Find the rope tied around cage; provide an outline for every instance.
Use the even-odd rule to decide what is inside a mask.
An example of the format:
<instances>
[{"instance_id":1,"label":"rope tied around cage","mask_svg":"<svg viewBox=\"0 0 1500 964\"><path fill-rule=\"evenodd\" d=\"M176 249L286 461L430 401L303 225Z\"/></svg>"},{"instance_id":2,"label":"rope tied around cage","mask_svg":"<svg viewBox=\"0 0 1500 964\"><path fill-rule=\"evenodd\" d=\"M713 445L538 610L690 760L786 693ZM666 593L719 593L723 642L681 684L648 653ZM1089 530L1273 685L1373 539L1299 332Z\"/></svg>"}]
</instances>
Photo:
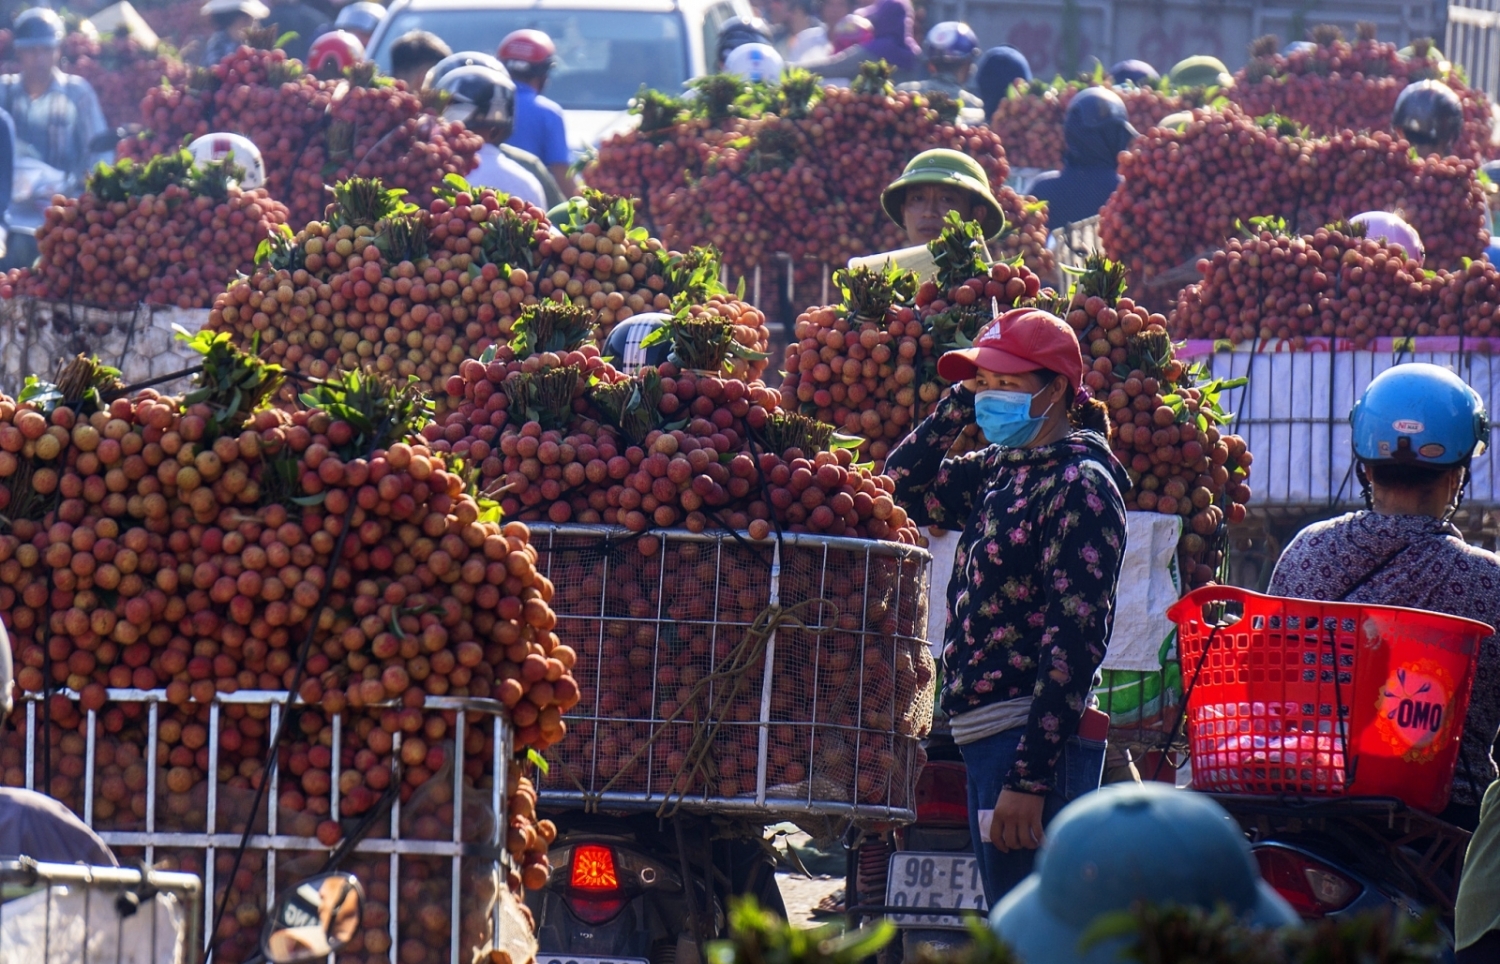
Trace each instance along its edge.
<instances>
[{"instance_id":1,"label":"rope tied around cage","mask_svg":"<svg viewBox=\"0 0 1500 964\"><path fill-rule=\"evenodd\" d=\"M771 639L783 628L822 633L839 615L838 607L825 599L810 599L787 606L771 603L760 612L740 640L717 669L694 684L687 699L667 718L657 723L647 740L620 766L615 774L597 791L588 790L572 767L563 766L569 778L583 795L585 812L597 812L604 797L621 777L630 772L653 747L658 738L690 710L696 711L699 699L717 684L725 683L705 713L693 712L693 738L686 753L687 763L677 775L657 812L658 817L675 816L696 777L702 775L710 792L717 778L711 753L713 741L736 700L753 683L765 667L759 663L765 656Z\"/></svg>"}]
</instances>

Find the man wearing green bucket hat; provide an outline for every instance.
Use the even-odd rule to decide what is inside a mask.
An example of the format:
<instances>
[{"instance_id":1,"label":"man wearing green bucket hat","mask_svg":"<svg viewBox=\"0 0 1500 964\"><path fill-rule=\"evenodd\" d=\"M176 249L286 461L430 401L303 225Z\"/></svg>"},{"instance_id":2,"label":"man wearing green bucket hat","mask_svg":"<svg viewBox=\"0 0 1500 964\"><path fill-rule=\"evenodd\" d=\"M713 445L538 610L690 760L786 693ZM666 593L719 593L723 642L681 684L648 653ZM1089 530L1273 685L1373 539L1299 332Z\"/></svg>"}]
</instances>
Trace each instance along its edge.
<instances>
[{"instance_id":1,"label":"man wearing green bucket hat","mask_svg":"<svg viewBox=\"0 0 1500 964\"><path fill-rule=\"evenodd\" d=\"M1194 906L1210 911L1224 905L1249 926L1275 929L1298 922L1293 909L1261 878L1246 839L1229 815L1208 796L1151 783L1107 786L1066 806L1054 821L1038 855L1035 871L996 905L990 916L990 927L1013 948L1022 964L1114 964L1122 960L1123 939L1102 940L1085 947L1084 936L1099 918L1130 910L1137 904Z\"/></svg>"},{"instance_id":2,"label":"man wearing green bucket hat","mask_svg":"<svg viewBox=\"0 0 1500 964\"><path fill-rule=\"evenodd\" d=\"M1233 85L1233 79L1225 64L1217 58L1207 55L1197 55L1183 60L1174 66L1169 74L1168 80L1173 87L1228 87Z\"/></svg>"},{"instance_id":3,"label":"man wearing green bucket hat","mask_svg":"<svg viewBox=\"0 0 1500 964\"><path fill-rule=\"evenodd\" d=\"M909 245L923 245L938 238L948 211L958 211L965 219L979 221L987 238L999 233L1004 225L1004 215L989 186L987 175L975 160L957 151L946 149L932 149L919 154L910 161L901 175L883 191L882 208L892 220L907 231Z\"/></svg>"}]
</instances>

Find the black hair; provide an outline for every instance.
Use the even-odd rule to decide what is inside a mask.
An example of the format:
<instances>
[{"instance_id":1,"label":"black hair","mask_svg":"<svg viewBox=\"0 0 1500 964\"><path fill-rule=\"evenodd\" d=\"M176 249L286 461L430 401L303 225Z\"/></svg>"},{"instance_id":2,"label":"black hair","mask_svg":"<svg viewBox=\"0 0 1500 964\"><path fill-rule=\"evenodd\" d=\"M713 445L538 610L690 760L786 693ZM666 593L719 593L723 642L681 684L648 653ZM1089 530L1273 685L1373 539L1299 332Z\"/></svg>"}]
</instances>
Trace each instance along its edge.
<instances>
[{"instance_id":1,"label":"black hair","mask_svg":"<svg viewBox=\"0 0 1500 964\"><path fill-rule=\"evenodd\" d=\"M438 37L429 31L415 30L404 34L391 45L390 52L392 73L405 73L425 64L430 67L452 54L451 48Z\"/></svg>"},{"instance_id":2,"label":"black hair","mask_svg":"<svg viewBox=\"0 0 1500 964\"><path fill-rule=\"evenodd\" d=\"M231 11L224 11L215 13L211 15L211 21L216 30L227 30L242 16L248 17L249 15L239 10L233 10Z\"/></svg>"},{"instance_id":3,"label":"black hair","mask_svg":"<svg viewBox=\"0 0 1500 964\"><path fill-rule=\"evenodd\" d=\"M1105 403L1092 397L1087 389L1080 387L1069 403L1068 416L1070 424L1074 427L1093 431L1108 438L1110 432L1109 413ZM1040 377L1044 386L1049 386L1056 380L1065 376L1044 368L1033 372Z\"/></svg>"},{"instance_id":4,"label":"black hair","mask_svg":"<svg viewBox=\"0 0 1500 964\"><path fill-rule=\"evenodd\" d=\"M1455 467L1438 467L1420 464L1391 462L1380 462L1368 465L1368 472L1373 482L1384 487L1411 490L1423 490L1431 488Z\"/></svg>"}]
</instances>

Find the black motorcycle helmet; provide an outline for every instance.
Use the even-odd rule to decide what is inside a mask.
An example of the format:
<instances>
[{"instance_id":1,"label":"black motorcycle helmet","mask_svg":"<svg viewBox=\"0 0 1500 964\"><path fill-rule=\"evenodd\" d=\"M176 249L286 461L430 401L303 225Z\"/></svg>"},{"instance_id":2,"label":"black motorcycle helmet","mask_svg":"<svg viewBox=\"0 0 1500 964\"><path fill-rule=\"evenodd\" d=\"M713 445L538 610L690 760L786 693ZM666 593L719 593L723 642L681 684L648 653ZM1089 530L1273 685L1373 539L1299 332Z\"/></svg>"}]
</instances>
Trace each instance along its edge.
<instances>
[{"instance_id":1,"label":"black motorcycle helmet","mask_svg":"<svg viewBox=\"0 0 1500 964\"><path fill-rule=\"evenodd\" d=\"M1463 120L1462 104L1455 92L1445 84L1436 80L1423 80L1406 87L1399 96L1394 109L1392 125L1396 132L1405 137L1410 144L1423 151L1448 150L1455 143L1461 131Z\"/></svg>"},{"instance_id":2,"label":"black motorcycle helmet","mask_svg":"<svg viewBox=\"0 0 1500 964\"><path fill-rule=\"evenodd\" d=\"M614 326L607 338L601 354L608 359L616 370L628 374L636 374L641 368L660 365L668 359L672 346L670 341L664 341L645 349L641 348L641 342L654 332L664 327L671 316L661 312L648 312L635 315Z\"/></svg>"},{"instance_id":3,"label":"black motorcycle helmet","mask_svg":"<svg viewBox=\"0 0 1500 964\"><path fill-rule=\"evenodd\" d=\"M472 127L480 124L498 126L513 123L516 85L505 70L476 64L457 68L446 73L435 88L451 95L443 114L444 119L462 122Z\"/></svg>"},{"instance_id":4,"label":"black motorcycle helmet","mask_svg":"<svg viewBox=\"0 0 1500 964\"><path fill-rule=\"evenodd\" d=\"M502 63L494 57L479 51L462 51L453 53L436 63L429 71L424 79L423 86L427 89L436 89L438 85L447 74L462 67L473 66L482 66L508 73Z\"/></svg>"},{"instance_id":5,"label":"black motorcycle helmet","mask_svg":"<svg viewBox=\"0 0 1500 964\"><path fill-rule=\"evenodd\" d=\"M758 43L771 44L771 30L765 22L756 17L730 17L721 26L716 48L717 64L722 65L729 52L742 45L749 43Z\"/></svg>"}]
</instances>

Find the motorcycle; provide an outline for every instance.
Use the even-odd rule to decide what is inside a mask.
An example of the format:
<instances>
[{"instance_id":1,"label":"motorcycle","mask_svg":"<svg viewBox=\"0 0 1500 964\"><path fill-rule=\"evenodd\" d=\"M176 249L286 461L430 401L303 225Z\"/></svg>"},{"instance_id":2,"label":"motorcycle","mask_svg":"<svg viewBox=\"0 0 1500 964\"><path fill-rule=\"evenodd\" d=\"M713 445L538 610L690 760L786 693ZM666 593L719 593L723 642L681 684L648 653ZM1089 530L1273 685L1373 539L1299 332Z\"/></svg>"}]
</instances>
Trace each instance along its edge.
<instances>
[{"instance_id":1,"label":"motorcycle","mask_svg":"<svg viewBox=\"0 0 1500 964\"><path fill-rule=\"evenodd\" d=\"M785 909L775 878L775 860L763 845L761 823L719 816L680 813L666 820L649 813L627 815L567 811L549 814L558 827L558 836L548 853L553 870L543 890L528 893L527 901L536 923L539 964L699 964L702 944L725 934L728 902L733 896L753 895L761 905L785 917Z\"/></svg>"},{"instance_id":2,"label":"motorcycle","mask_svg":"<svg viewBox=\"0 0 1500 964\"><path fill-rule=\"evenodd\" d=\"M1310 799L1211 794L1243 827L1264 879L1306 920L1344 917L1380 908L1390 908L1417 918L1432 913L1451 944L1455 897L1470 833L1392 798L1364 797Z\"/></svg>"}]
</instances>

